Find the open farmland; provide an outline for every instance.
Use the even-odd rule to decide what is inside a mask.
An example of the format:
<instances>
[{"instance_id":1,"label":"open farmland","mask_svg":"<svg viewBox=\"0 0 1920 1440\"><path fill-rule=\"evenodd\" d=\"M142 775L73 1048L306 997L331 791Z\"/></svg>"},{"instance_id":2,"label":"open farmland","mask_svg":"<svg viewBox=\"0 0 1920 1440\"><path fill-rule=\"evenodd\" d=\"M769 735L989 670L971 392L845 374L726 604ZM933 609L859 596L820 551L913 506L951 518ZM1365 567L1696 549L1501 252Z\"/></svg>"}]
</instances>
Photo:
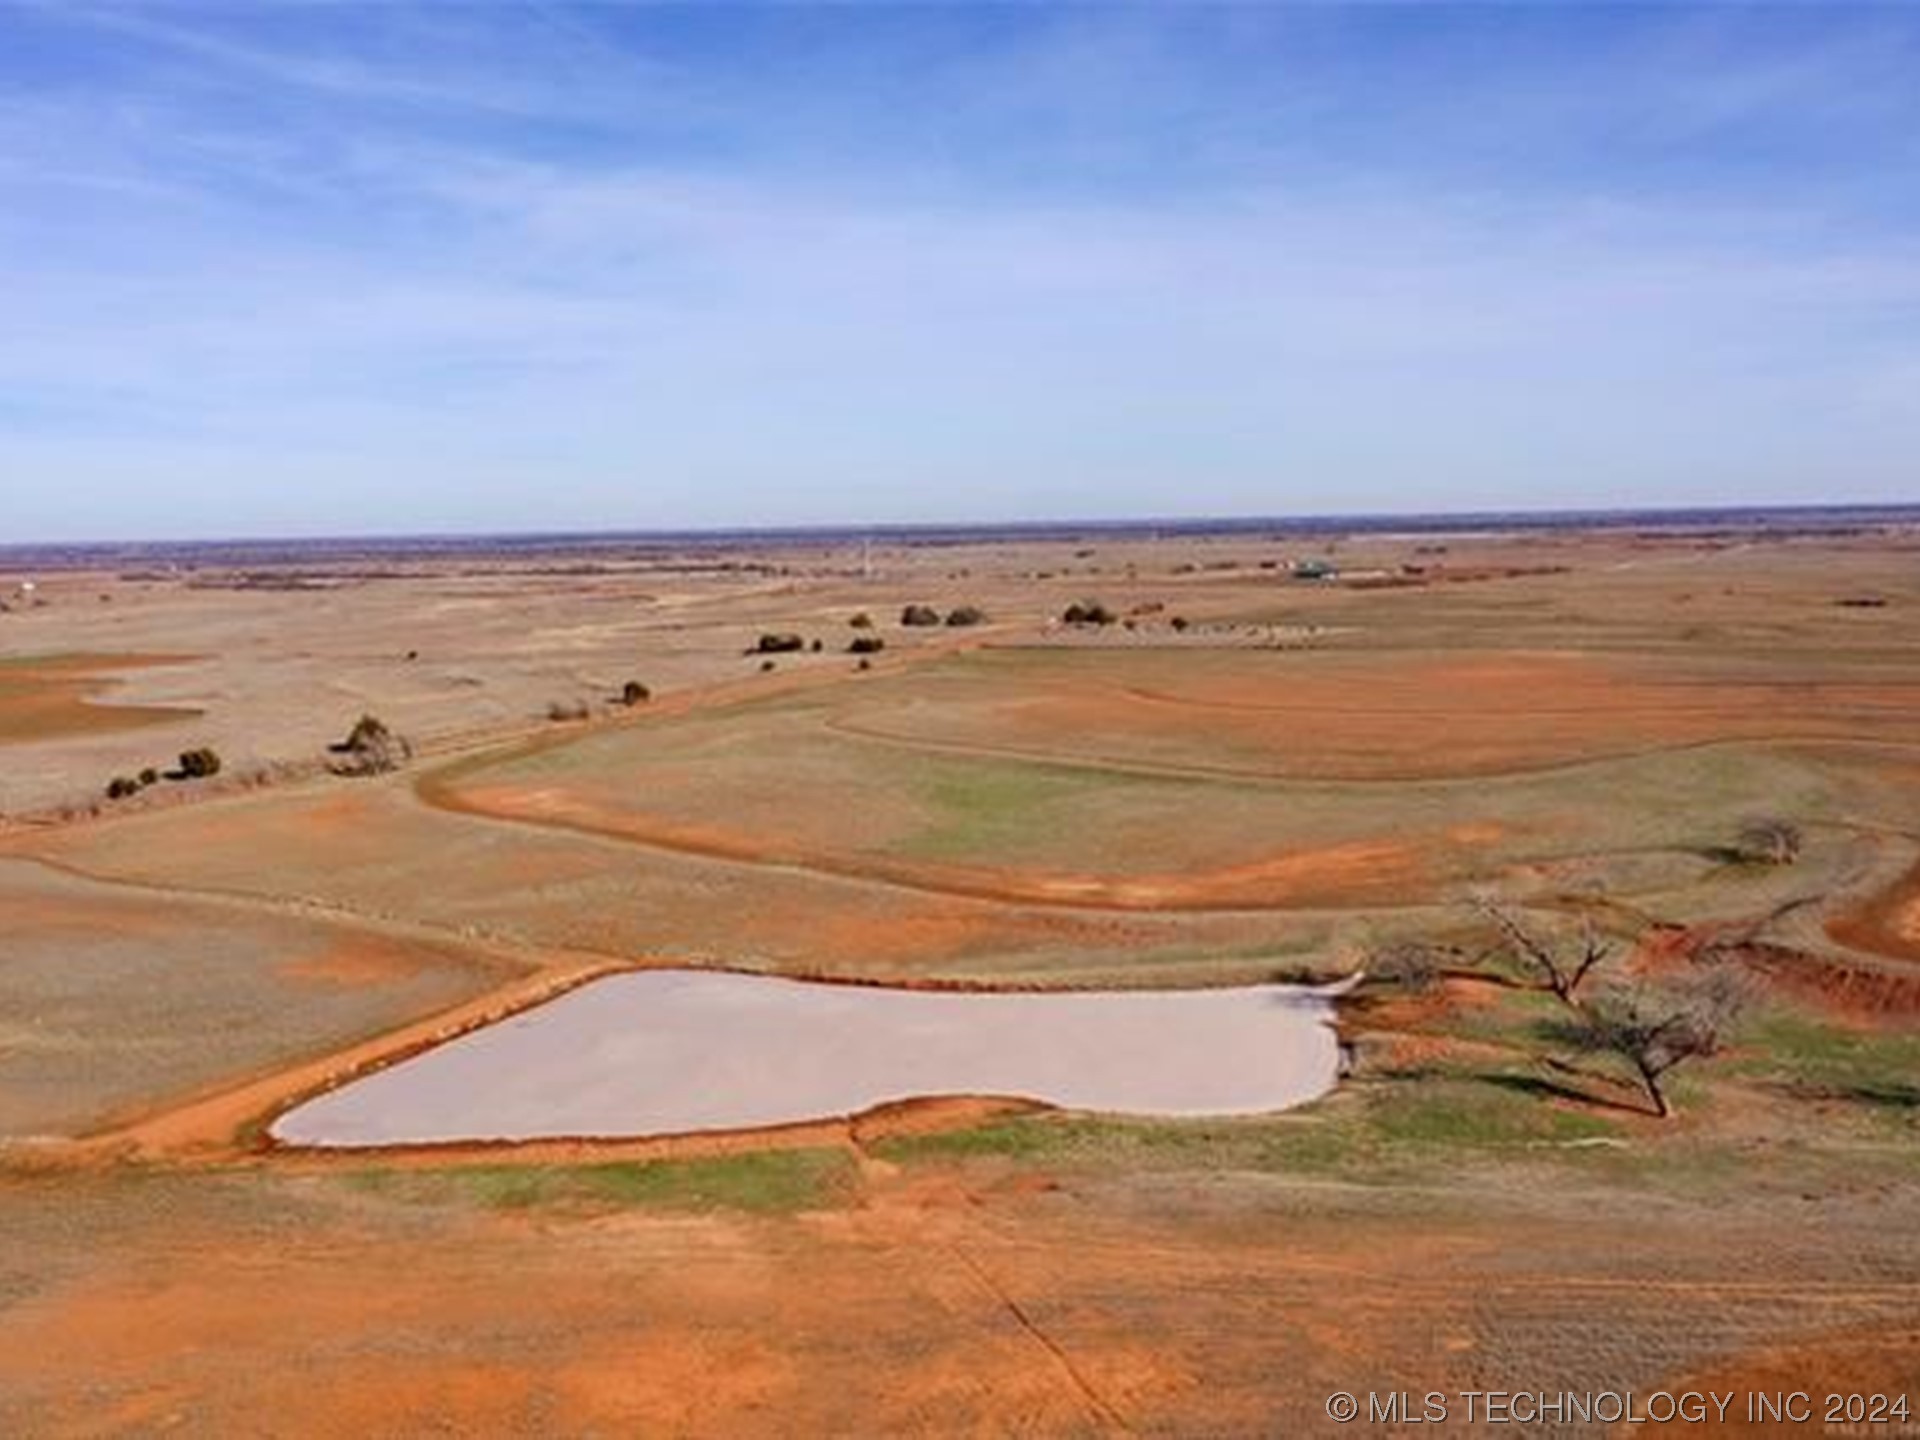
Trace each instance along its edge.
<instances>
[{"instance_id":1,"label":"open farmland","mask_svg":"<svg viewBox=\"0 0 1920 1440\"><path fill-rule=\"evenodd\" d=\"M103 702L100 691L109 688L108 675L168 662L150 657L103 655L0 658L0 744L54 739L185 721L197 712L173 707Z\"/></svg>"},{"instance_id":2,"label":"open farmland","mask_svg":"<svg viewBox=\"0 0 1920 1440\"><path fill-rule=\"evenodd\" d=\"M19 1138L90 1132L257 1072L271 1073L317 1051L336 1049L498 986L512 967L468 951L419 943L293 913L201 901L184 903L83 880L26 861L0 860L0 899L8 921L0 983L0 1132Z\"/></svg>"},{"instance_id":3,"label":"open farmland","mask_svg":"<svg viewBox=\"0 0 1920 1440\"><path fill-rule=\"evenodd\" d=\"M1832 748L1920 743L1919 707L1901 704L1899 686L1883 687L1857 709L1790 675L1753 686L1690 681L1583 707L1582 689L1614 695L1601 676L1562 688L1567 662L1451 665L1438 678L1417 659L1399 686L1374 661L1361 670L1313 654L1122 651L1093 655L1019 651L970 655L826 696L787 698L655 726L623 729L505 761L474 760L426 781L423 794L446 807L578 829L671 850L883 878L898 884L1011 899L1155 909L1406 905L1527 867L1586 864L1596 878L1628 893L1687 885L1715 867L1714 853L1746 816L1784 807L1807 817L1837 815L1840 781L1795 743L1765 743L1770 726L1834 736ZM1149 682L1177 693L1144 740L1126 697ZM1204 697L1230 670L1242 695L1267 694L1218 721ZM1895 825L1911 814L1906 796L1890 796L1865 820ZM1575 732L1552 764L1538 749L1556 721ZM1358 776L1322 777L1364 745ZM1809 704L1819 719L1797 723L1778 698ZM1233 726L1248 710L1263 711L1237 745ZM1380 739L1356 733L1356 715L1377 721ZM1474 754L1484 774L1458 775L1461 755ZM1835 819L1834 848L1845 848L1847 821ZM1279 698L1295 689L1323 706ZM1497 672L1506 688L1478 683Z\"/></svg>"},{"instance_id":4,"label":"open farmland","mask_svg":"<svg viewBox=\"0 0 1920 1440\"><path fill-rule=\"evenodd\" d=\"M8 740L0 855L0 1285L0 1429L31 1434L243 1429L319 1385L335 1400L313 1432L975 1430L984 1433L1316 1433L1319 1394L1338 1389L1836 1382L1920 1389L1920 670L1920 538L1898 526L1837 535L1553 532L1499 538L1199 536L602 556L589 571L484 558L330 575L325 623L278 591L77 574L43 581L46 606L0 618L10 655L78 657L198 713L158 730ZM1013 1097L959 1096L779 1129L316 1153L271 1144L266 1128L291 1106L604 975L669 965L889 983L1114 989L1367 977L1338 1003L1349 1072L1327 1097L1290 1113L1211 1121L1036 1111ZM1663 1121L1626 1066L1566 1040L1566 1013L1474 904L1494 900L1553 942L1601 944L1609 994L1735 973L1746 1000L1722 1047L1673 1073ZM335 743L365 711L409 736L413 755L388 773L334 775ZM200 743L223 748L228 768L105 801L108 776ZM904 627L903 605L981 606L980 626ZM1286 559L1331 548L1346 578L1290 580ZM1755 821L1792 831L1790 856L1751 849ZM1114 623L1062 626L1063 609L1093 596ZM181 668L125 669L132 652L201 657ZM1430 972L1392 969L1405 946L1432 947ZM766 670L758 634L802 636ZM886 640L863 670L846 647L860 633Z\"/></svg>"}]
</instances>

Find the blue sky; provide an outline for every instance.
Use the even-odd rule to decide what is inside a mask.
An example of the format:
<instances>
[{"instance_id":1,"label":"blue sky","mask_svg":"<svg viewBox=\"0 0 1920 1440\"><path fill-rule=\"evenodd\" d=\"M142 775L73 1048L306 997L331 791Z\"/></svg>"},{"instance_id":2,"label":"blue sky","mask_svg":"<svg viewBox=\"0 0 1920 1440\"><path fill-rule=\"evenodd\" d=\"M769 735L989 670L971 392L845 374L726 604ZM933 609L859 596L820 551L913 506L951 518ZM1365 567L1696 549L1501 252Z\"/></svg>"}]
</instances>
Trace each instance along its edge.
<instances>
[{"instance_id":1,"label":"blue sky","mask_svg":"<svg viewBox=\"0 0 1920 1440\"><path fill-rule=\"evenodd\" d=\"M1920 5L1022 6L109 5L0 3L0 540L1920 499Z\"/></svg>"}]
</instances>

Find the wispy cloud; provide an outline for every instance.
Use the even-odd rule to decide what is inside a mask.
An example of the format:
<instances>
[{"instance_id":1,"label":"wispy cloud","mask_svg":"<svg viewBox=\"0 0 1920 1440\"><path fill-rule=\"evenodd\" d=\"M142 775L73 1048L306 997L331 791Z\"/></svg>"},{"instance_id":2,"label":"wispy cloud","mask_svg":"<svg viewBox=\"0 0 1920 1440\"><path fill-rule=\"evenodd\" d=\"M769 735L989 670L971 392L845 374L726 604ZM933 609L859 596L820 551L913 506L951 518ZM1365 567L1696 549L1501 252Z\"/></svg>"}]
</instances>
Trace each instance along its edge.
<instances>
[{"instance_id":1,"label":"wispy cloud","mask_svg":"<svg viewBox=\"0 0 1920 1440\"><path fill-rule=\"evenodd\" d=\"M1530 18L1494 36L1483 12L1129 14L881 11L740 14L739 32L671 10L198 11L164 8L0 12L22 41L0 60L1 469L41 479L9 519L22 533L207 526L181 489L227 529L338 529L379 506L383 525L666 523L1049 514L1905 495L1920 434L1920 272L1906 187L1920 100L1899 91L1884 56L1912 53L1918 24L1734 15Z\"/></svg>"}]
</instances>

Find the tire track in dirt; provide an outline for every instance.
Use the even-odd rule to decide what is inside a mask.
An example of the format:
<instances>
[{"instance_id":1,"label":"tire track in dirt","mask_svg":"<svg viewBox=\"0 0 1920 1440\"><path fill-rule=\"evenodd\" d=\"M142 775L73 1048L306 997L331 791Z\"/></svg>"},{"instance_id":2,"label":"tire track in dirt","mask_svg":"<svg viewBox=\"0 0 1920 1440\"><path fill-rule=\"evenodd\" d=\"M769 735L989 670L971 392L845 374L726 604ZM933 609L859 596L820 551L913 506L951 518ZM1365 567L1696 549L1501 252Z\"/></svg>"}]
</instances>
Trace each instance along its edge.
<instances>
[{"instance_id":1,"label":"tire track in dirt","mask_svg":"<svg viewBox=\"0 0 1920 1440\"><path fill-rule=\"evenodd\" d=\"M947 1253L976 1281L979 1286L1052 1360L1080 1400L1095 1418L1120 1434L1133 1434L1133 1428L1122 1414L1096 1390L1063 1348L1044 1331L1012 1296L996 1282L980 1263L957 1244L949 1242L945 1247Z\"/></svg>"}]
</instances>

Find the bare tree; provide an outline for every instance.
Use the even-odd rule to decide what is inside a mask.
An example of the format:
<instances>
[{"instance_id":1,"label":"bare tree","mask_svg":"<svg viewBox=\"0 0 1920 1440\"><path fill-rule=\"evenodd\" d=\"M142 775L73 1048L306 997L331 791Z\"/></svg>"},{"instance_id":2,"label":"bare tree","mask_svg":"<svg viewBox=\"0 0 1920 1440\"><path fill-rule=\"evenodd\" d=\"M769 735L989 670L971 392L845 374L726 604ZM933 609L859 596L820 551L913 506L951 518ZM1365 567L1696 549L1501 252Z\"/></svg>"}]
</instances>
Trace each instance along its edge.
<instances>
[{"instance_id":1,"label":"bare tree","mask_svg":"<svg viewBox=\"0 0 1920 1440\"><path fill-rule=\"evenodd\" d=\"M1512 910L1492 900L1480 896L1472 902L1476 910L1493 923L1500 932L1510 953L1537 976L1541 986L1569 1006L1575 1006L1578 988L1612 953L1612 945L1599 934L1590 917L1584 917L1577 940L1563 952L1557 939L1535 931L1522 924Z\"/></svg>"},{"instance_id":2,"label":"bare tree","mask_svg":"<svg viewBox=\"0 0 1920 1440\"><path fill-rule=\"evenodd\" d=\"M1585 1052L1614 1054L1630 1065L1658 1117L1668 1118L1672 1111L1663 1086L1666 1075L1681 1063L1717 1054L1725 1036L1744 1008L1747 993L1737 973L1723 966L1685 985L1664 988L1642 987L1607 991L1577 1011L1560 1029L1564 1038Z\"/></svg>"}]
</instances>

